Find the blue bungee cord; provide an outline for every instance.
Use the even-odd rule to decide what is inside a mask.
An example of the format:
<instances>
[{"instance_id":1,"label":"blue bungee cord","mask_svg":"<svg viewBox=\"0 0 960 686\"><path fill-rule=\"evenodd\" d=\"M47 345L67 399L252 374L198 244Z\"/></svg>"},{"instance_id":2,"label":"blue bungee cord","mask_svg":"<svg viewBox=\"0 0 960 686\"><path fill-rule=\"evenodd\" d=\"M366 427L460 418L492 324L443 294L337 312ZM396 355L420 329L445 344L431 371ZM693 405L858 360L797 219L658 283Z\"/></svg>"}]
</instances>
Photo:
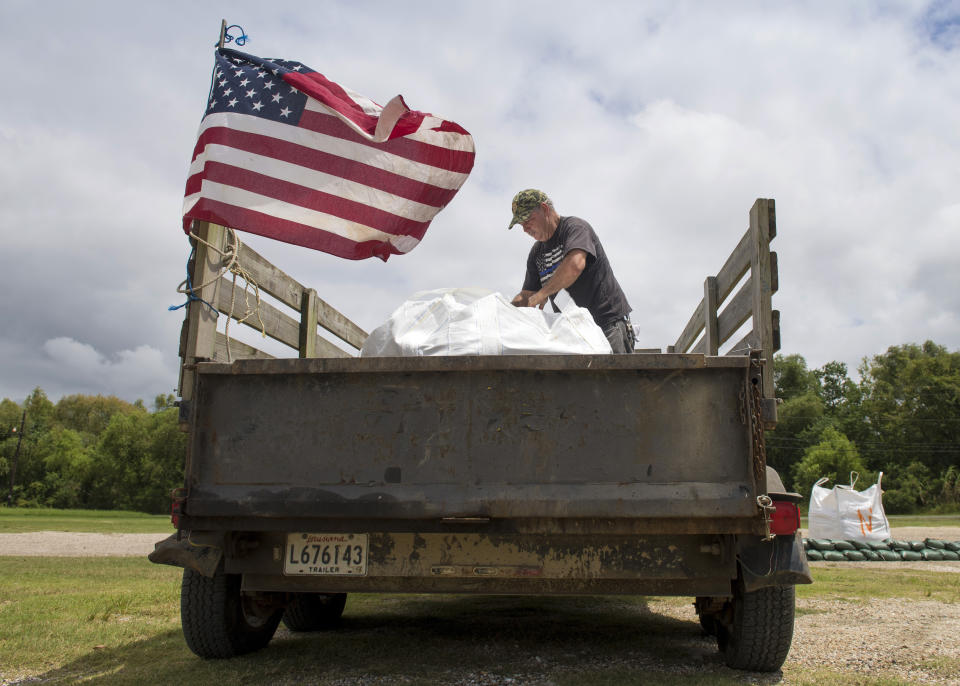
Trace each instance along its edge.
<instances>
[{"instance_id":1,"label":"blue bungee cord","mask_svg":"<svg viewBox=\"0 0 960 686\"><path fill-rule=\"evenodd\" d=\"M224 33L223 41L224 45L234 41L237 46L243 47L249 39L249 35L246 35L242 27L238 25L232 25L227 27ZM240 30L241 35L234 37L229 33L232 28L236 28ZM215 46L220 47L219 41Z\"/></svg>"}]
</instances>

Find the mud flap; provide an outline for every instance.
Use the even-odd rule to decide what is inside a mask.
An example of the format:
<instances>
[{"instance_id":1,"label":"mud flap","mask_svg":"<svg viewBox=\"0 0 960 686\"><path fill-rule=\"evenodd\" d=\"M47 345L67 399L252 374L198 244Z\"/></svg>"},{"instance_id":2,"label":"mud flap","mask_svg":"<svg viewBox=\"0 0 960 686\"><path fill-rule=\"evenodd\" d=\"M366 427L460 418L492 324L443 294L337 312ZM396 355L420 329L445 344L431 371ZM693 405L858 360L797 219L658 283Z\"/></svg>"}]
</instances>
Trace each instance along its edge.
<instances>
[{"instance_id":1,"label":"mud flap","mask_svg":"<svg viewBox=\"0 0 960 686\"><path fill-rule=\"evenodd\" d=\"M155 550L147 556L150 561L157 564L164 564L192 569L206 577L213 577L223 556L223 550L222 546L205 543L192 542L189 536L178 538L178 534L173 534L155 545Z\"/></svg>"},{"instance_id":2,"label":"mud flap","mask_svg":"<svg viewBox=\"0 0 960 686\"><path fill-rule=\"evenodd\" d=\"M812 578L800 537L797 533L792 536L777 536L768 543L757 537L737 537L737 557L740 565L745 592L752 592L763 587L803 584L812 583Z\"/></svg>"}]
</instances>

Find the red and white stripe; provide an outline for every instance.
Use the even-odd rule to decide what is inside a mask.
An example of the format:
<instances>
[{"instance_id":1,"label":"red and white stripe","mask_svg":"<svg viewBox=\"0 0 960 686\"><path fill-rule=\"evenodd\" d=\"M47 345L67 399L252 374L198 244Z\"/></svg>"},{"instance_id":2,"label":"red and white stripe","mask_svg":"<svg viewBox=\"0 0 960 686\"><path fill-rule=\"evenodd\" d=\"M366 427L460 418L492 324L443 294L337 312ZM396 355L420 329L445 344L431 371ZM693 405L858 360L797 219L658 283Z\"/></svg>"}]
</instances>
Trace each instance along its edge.
<instances>
[{"instance_id":1,"label":"red and white stripe","mask_svg":"<svg viewBox=\"0 0 960 686\"><path fill-rule=\"evenodd\" d=\"M294 126L244 114L215 112L202 120L187 183L184 204L184 229L188 231L191 220L204 220L352 259L375 256L385 260L392 254L407 253L418 245L434 216L452 200L472 169L475 154L472 137L459 126L428 114L410 111L398 95L384 109L369 100L331 83L318 74L290 73L283 78L310 96L299 124Z\"/></svg>"}]
</instances>

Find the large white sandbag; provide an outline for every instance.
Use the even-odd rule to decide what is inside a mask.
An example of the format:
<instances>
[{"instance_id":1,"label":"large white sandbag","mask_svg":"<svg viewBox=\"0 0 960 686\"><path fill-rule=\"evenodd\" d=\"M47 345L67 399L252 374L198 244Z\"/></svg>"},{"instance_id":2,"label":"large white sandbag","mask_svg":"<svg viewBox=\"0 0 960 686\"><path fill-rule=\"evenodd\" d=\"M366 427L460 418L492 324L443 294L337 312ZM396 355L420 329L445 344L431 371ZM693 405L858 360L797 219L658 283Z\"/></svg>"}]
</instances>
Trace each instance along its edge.
<instances>
[{"instance_id":1,"label":"large white sandbag","mask_svg":"<svg viewBox=\"0 0 960 686\"><path fill-rule=\"evenodd\" d=\"M829 490L822 485L829 480L825 477L817 481L812 488L808 517L808 538L816 539L850 540L867 542L872 541L882 541L891 538L890 526L883 507L881 483L883 472L880 472L876 483L863 491L855 491L856 472L852 472L850 485L837 485Z\"/></svg>"},{"instance_id":2,"label":"large white sandbag","mask_svg":"<svg viewBox=\"0 0 960 686\"><path fill-rule=\"evenodd\" d=\"M500 293L478 288L449 288L418 292L398 307L387 322L372 332L361 349L361 356L370 357L545 354L597 354L612 353L609 343L586 309L569 306L560 314L534 308L519 308L514 306Z\"/></svg>"}]
</instances>

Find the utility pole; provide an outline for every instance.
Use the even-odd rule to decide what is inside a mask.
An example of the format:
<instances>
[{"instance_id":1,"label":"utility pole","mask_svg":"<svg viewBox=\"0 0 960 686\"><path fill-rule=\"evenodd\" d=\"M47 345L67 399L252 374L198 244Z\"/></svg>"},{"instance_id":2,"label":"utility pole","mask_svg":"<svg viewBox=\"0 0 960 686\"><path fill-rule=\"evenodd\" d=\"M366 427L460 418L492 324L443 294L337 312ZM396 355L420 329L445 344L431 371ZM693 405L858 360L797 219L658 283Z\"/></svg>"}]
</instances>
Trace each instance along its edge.
<instances>
[{"instance_id":1,"label":"utility pole","mask_svg":"<svg viewBox=\"0 0 960 686\"><path fill-rule=\"evenodd\" d=\"M23 438L26 413L26 409L24 409L22 416L18 439L11 467L10 476L10 483L7 501L8 507L12 507L13 503L13 492L15 481L16 469L20 450Z\"/></svg>"}]
</instances>

